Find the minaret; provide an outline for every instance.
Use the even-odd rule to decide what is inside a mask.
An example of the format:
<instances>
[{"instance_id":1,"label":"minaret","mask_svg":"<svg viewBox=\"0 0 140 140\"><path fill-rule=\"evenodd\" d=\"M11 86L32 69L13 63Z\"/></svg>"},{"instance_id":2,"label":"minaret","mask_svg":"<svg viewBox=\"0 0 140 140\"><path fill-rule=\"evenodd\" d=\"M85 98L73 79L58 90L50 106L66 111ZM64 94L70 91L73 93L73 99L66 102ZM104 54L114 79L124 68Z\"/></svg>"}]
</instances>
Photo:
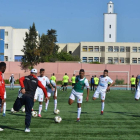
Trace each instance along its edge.
<instances>
[{"instance_id":1,"label":"minaret","mask_svg":"<svg viewBox=\"0 0 140 140\"><path fill-rule=\"evenodd\" d=\"M104 42L116 42L117 30L117 15L118 14L114 13L114 4L111 0L108 4L108 13L104 13Z\"/></svg>"}]
</instances>

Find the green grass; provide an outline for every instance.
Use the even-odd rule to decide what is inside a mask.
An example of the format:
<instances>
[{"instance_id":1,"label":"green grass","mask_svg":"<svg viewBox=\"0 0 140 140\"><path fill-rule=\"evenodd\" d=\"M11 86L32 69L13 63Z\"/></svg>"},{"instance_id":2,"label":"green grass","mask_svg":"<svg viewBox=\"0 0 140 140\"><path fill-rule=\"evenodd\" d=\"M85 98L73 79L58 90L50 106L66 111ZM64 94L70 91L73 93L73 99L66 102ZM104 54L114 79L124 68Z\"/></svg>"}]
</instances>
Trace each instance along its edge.
<instances>
[{"instance_id":1,"label":"green grass","mask_svg":"<svg viewBox=\"0 0 140 140\"><path fill-rule=\"evenodd\" d=\"M61 123L59 124L54 123L54 119L55 115L53 113L53 109L54 105L53 103L53 99L51 98L49 106L47 113L42 112L42 118L32 118L30 129L31 129L31 133L24 133L24 122L25 114L21 112L15 114L11 114L10 111L15 100L17 95L17 90L11 91L7 88L7 108L6 117L2 117L0 114L0 127L4 127L4 131L0 133L0 140L41 140L75 140L79 139L80 140L140 140L140 102L135 102L134 98L134 94L129 91L120 91L122 90L115 91L111 91L111 93L108 93L106 98L104 116L100 115L101 107L100 99L95 100L97 101L92 101L91 97L92 97L93 93L91 91L90 94L89 102L85 102L86 94L86 90L84 96L84 101L82 107L81 122L77 123L76 121L77 115L76 110L77 112L77 107L76 100L70 107L67 102L71 91L63 92L58 91L58 108L60 111L60 115L63 119ZM36 102L34 108L36 110L38 110L38 102ZM43 103L43 110L45 105Z\"/></svg>"}]
</instances>

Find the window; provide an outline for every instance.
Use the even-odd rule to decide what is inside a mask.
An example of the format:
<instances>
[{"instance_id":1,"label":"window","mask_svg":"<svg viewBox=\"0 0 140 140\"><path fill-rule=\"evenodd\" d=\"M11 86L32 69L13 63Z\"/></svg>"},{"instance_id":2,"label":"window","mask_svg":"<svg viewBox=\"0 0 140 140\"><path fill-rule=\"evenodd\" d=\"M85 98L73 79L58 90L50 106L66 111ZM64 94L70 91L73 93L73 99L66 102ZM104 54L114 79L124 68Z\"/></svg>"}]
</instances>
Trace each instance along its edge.
<instances>
[{"instance_id":1,"label":"window","mask_svg":"<svg viewBox=\"0 0 140 140\"><path fill-rule=\"evenodd\" d=\"M118 63L118 57L114 57L114 63Z\"/></svg>"},{"instance_id":2,"label":"window","mask_svg":"<svg viewBox=\"0 0 140 140\"><path fill-rule=\"evenodd\" d=\"M6 56L4 57L5 61L8 61L8 56Z\"/></svg>"},{"instance_id":3,"label":"window","mask_svg":"<svg viewBox=\"0 0 140 140\"><path fill-rule=\"evenodd\" d=\"M8 31L5 31L5 36L8 36Z\"/></svg>"},{"instance_id":4,"label":"window","mask_svg":"<svg viewBox=\"0 0 140 140\"><path fill-rule=\"evenodd\" d=\"M83 51L86 52L87 52L87 46L83 46Z\"/></svg>"},{"instance_id":5,"label":"window","mask_svg":"<svg viewBox=\"0 0 140 140\"><path fill-rule=\"evenodd\" d=\"M132 63L137 63L137 58L132 58Z\"/></svg>"},{"instance_id":6,"label":"window","mask_svg":"<svg viewBox=\"0 0 140 140\"><path fill-rule=\"evenodd\" d=\"M20 55L15 55L15 60L16 62L20 62L22 58L22 56Z\"/></svg>"},{"instance_id":7,"label":"window","mask_svg":"<svg viewBox=\"0 0 140 140\"><path fill-rule=\"evenodd\" d=\"M89 52L93 52L93 46L89 46Z\"/></svg>"},{"instance_id":8,"label":"window","mask_svg":"<svg viewBox=\"0 0 140 140\"><path fill-rule=\"evenodd\" d=\"M125 52L125 47L124 46L120 46L120 52Z\"/></svg>"},{"instance_id":9,"label":"window","mask_svg":"<svg viewBox=\"0 0 140 140\"><path fill-rule=\"evenodd\" d=\"M111 25L109 25L109 28L111 28Z\"/></svg>"},{"instance_id":10,"label":"window","mask_svg":"<svg viewBox=\"0 0 140 140\"><path fill-rule=\"evenodd\" d=\"M113 52L113 46L108 46L108 52Z\"/></svg>"},{"instance_id":11,"label":"window","mask_svg":"<svg viewBox=\"0 0 140 140\"><path fill-rule=\"evenodd\" d=\"M119 52L119 46L114 46L114 52Z\"/></svg>"},{"instance_id":12,"label":"window","mask_svg":"<svg viewBox=\"0 0 140 140\"><path fill-rule=\"evenodd\" d=\"M100 46L100 52L105 52L105 46Z\"/></svg>"},{"instance_id":13,"label":"window","mask_svg":"<svg viewBox=\"0 0 140 140\"><path fill-rule=\"evenodd\" d=\"M140 47L138 47L138 52L140 52Z\"/></svg>"},{"instance_id":14,"label":"window","mask_svg":"<svg viewBox=\"0 0 140 140\"><path fill-rule=\"evenodd\" d=\"M94 50L95 52L99 52L99 46L94 46Z\"/></svg>"},{"instance_id":15,"label":"window","mask_svg":"<svg viewBox=\"0 0 140 140\"><path fill-rule=\"evenodd\" d=\"M111 38L111 34L109 34L109 38Z\"/></svg>"},{"instance_id":16,"label":"window","mask_svg":"<svg viewBox=\"0 0 140 140\"><path fill-rule=\"evenodd\" d=\"M124 58L122 56L120 59L120 63L124 63Z\"/></svg>"},{"instance_id":17,"label":"window","mask_svg":"<svg viewBox=\"0 0 140 140\"><path fill-rule=\"evenodd\" d=\"M113 63L113 58L112 57L108 57L108 63Z\"/></svg>"},{"instance_id":18,"label":"window","mask_svg":"<svg viewBox=\"0 0 140 140\"><path fill-rule=\"evenodd\" d=\"M133 47L133 52L137 52L137 47Z\"/></svg>"},{"instance_id":19,"label":"window","mask_svg":"<svg viewBox=\"0 0 140 140\"><path fill-rule=\"evenodd\" d=\"M94 62L99 62L99 57L94 57Z\"/></svg>"},{"instance_id":20,"label":"window","mask_svg":"<svg viewBox=\"0 0 140 140\"><path fill-rule=\"evenodd\" d=\"M72 54L72 51L69 51L69 54Z\"/></svg>"},{"instance_id":21,"label":"window","mask_svg":"<svg viewBox=\"0 0 140 140\"><path fill-rule=\"evenodd\" d=\"M87 57L83 57L83 62L87 62Z\"/></svg>"},{"instance_id":22,"label":"window","mask_svg":"<svg viewBox=\"0 0 140 140\"><path fill-rule=\"evenodd\" d=\"M126 48L126 52L130 52L130 47L128 45Z\"/></svg>"},{"instance_id":23,"label":"window","mask_svg":"<svg viewBox=\"0 0 140 140\"><path fill-rule=\"evenodd\" d=\"M93 62L93 57L89 57L88 60L88 62Z\"/></svg>"},{"instance_id":24,"label":"window","mask_svg":"<svg viewBox=\"0 0 140 140\"><path fill-rule=\"evenodd\" d=\"M8 44L5 44L5 49L8 49Z\"/></svg>"},{"instance_id":25,"label":"window","mask_svg":"<svg viewBox=\"0 0 140 140\"><path fill-rule=\"evenodd\" d=\"M140 65L140 58L138 58L138 62Z\"/></svg>"}]
</instances>

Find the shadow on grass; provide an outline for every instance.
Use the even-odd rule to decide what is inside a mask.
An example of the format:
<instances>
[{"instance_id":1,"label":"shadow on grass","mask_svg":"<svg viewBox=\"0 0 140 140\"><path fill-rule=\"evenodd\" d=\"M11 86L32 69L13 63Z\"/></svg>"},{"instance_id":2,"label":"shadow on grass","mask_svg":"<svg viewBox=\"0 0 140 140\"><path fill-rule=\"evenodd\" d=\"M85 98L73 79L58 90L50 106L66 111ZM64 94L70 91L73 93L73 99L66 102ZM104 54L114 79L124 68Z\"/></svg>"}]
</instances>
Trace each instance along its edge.
<instances>
[{"instance_id":1,"label":"shadow on grass","mask_svg":"<svg viewBox=\"0 0 140 140\"><path fill-rule=\"evenodd\" d=\"M135 115L134 113L128 112L119 112L109 111L105 111L109 113L114 113L123 115L135 117L140 117L140 115Z\"/></svg>"},{"instance_id":2,"label":"shadow on grass","mask_svg":"<svg viewBox=\"0 0 140 140\"><path fill-rule=\"evenodd\" d=\"M76 113L78 112L72 111L68 111L71 113ZM81 112L81 114L89 114L86 112Z\"/></svg>"},{"instance_id":3,"label":"shadow on grass","mask_svg":"<svg viewBox=\"0 0 140 140\"><path fill-rule=\"evenodd\" d=\"M23 130L21 129L14 128L6 126L4 126L0 125L1 128L4 129L8 129L12 130L21 131L23 132Z\"/></svg>"},{"instance_id":4,"label":"shadow on grass","mask_svg":"<svg viewBox=\"0 0 140 140\"><path fill-rule=\"evenodd\" d=\"M22 114L10 113L7 114L18 116L25 116L25 114L22 115Z\"/></svg>"},{"instance_id":5,"label":"shadow on grass","mask_svg":"<svg viewBox=\"0 0 140 140\"><path fill-rule=\"evenodd\" d=\"M42 118L40 119L52 120L54 121L54 118ZM69 122L73 120L65 119L62 118L62 121L69 121ZM54 115L54 117L55 117L55 116Z\"/></svg>"}]
</instances>

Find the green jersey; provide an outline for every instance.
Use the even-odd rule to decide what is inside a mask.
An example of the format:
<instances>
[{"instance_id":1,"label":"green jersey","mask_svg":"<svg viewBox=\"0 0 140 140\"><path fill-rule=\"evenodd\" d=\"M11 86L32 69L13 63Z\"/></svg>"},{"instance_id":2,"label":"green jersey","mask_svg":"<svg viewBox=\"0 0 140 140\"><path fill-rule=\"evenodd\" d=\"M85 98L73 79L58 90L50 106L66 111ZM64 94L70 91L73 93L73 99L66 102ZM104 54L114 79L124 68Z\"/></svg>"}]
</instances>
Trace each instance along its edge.
<instances>
[{"instance_id":1,"label":"green jersey","mask_svg":"<svg viewBox=\"0 0 140 140\"><path fill-rule=\"evenodd\" d=\"M135 85L136 83L136 78L132 77L131 80L131 85Z\"/></svg>"},{"instance_id":2,"label":"green jersey","mask_svg":"<svg viewBox=\"0 0 140 140\"><path fill-rule=\"evenodd\" d=\"M55 76L51 76L51 80L56 81L56 77Z\"/></svg>"},{"instance_id":3,"label":"green jersey","mask_svg":"<svg viewBox=\"0 0 140 140\"><path fill-rule=\"evenodd\" d=\"M51 80L50 79L50 83L54 89L56 86L56 85L55 81ZM47 85L47 88L51 89L51 86L49 85Z\"/></svg>"},{"instance_id":4,"label":"green jersey","mask_svg":"<svg viewBox=\"0 0 140 140\"><path fill-rule=\"evenodd\" d=\"M95 85L98 85L99 81L99 78L95 77L95 79L94 77Z\"/></svg>"},{"instance_id":5,"label":"green jersey","mask_svg":"<svg viewBox=\"0 0 140 140\"><path fill-rule=\"evenodd\" d=\"M76 83L75 82L76 77L74 75L71 79L72 83Z\"/></svg>"},{"instance_id":6,"label":"green jersey","mask_svg":"<svg viewBox=\"0 0 140 140\"><path fill-rule=\"evenodd\" d=\"M76 83L74 87L74 89L76 92L83 93L84 88L85 86L85 82L86 78L84 77L82 81L78 75L76 78Z\"/></svg>"},{"instance_id":7,"label":"green jersey","mask_svg":"<svg viewBox=\"0 0 140 140\"><path fill-rule=\"evenodd\" d=\"M64 83L68 83L69 78L66 74L64 77L63 75L63 81Z\"/></svg>"}]
</instances>

